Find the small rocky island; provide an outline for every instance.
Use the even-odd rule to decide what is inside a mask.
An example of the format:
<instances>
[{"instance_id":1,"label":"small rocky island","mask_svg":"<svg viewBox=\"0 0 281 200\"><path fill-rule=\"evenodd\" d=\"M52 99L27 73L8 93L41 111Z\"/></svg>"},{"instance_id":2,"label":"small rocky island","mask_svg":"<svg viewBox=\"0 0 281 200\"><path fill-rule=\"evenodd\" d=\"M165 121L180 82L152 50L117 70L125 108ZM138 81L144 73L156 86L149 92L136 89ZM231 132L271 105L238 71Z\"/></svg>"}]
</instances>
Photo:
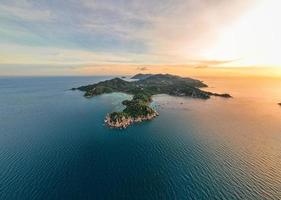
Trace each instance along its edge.
<instances>
[{"instance_id":1,"label":"small rocky island","mask_svg":"<svg viewBox=\"0 0 281 200\"><path fill-rule=\"evenodd\" d=\"M84 96L89 98L95 96L107 93L120 92L134 95L133 96L132 100L126 100L121 103L126 107L122 112L113 112L106 115L105 122L109 127L118 128L125 128L134 123L153 119L160 114L148 105L151 103L153 95L160 94L166 94L174 96L184 96L203 99L208 99L212 96L218 96L226 98L230 98L230 94L221 94L204 91L200 89L208 86L202 82L202 81L190 78L185 78L168 74L137 74L131 78L137 81L126 81L119 78L115 78L90 85L73 88L85 92Z\"/></svg>"}]
</instances>

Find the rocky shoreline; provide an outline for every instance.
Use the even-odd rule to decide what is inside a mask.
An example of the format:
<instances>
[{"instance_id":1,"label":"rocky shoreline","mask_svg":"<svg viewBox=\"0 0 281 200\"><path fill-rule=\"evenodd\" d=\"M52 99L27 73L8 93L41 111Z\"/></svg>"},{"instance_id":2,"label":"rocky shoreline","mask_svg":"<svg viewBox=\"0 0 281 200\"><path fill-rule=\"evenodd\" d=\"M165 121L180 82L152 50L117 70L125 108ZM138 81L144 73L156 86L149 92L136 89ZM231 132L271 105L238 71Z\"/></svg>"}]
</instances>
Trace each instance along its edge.
<instances>
[{"instance_id":1,"label":"rocky shoreline","mask_svg":"<svg viewBox=\"0 0 281 200\"><path fill-rule=\"evenodd\" d=\"M113 121L110 117L110 113L109 115L108 113L104 121L107 126L111 128L117 128L124 129L131 125L131 124L140 122L147 121L151 120L156 117L159 116L159 113L155 111L153 114L149 114L145 116L140 116L136 118L130 117L124 117L114 120Z\"/></svg>"},{"instance_id":2,"label":"rocky shoreline","mask_svg":"<svg viewBox=\"0 0 281 200\"><path fill-rule=\"evenodd\" d=\"M150 105L153 95L162 94L167 94L173 96L183 96L202 99L208 99L212 96L217 96L225 98L231 98L231 95L227 94L220 94L202 90L200 89L208 86L200 80L168 74L138 74L132 77L138 81L127 81L119 78L115 78L88 85L78 87L71 90L77 89L84 92L84 96L88 98L99 95L116 92L121 92L133 95L132 100L125 100L121 103L126 107L122 111L109 113L105 118L104 122L108 127L124 129L134 123L150 120L159 115Z\"/></svg>"}]
</instances>

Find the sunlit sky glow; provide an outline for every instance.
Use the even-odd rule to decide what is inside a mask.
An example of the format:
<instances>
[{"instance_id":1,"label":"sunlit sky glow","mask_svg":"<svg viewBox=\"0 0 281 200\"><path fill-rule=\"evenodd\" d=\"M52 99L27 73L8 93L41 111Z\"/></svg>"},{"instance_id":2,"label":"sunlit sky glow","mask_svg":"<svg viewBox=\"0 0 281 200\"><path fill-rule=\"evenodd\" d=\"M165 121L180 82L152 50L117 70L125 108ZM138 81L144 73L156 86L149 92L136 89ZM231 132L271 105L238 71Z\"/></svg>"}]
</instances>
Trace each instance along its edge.
<instances>
[{"instance_id":1,"label":"sunlit sky glow","mask_svg":"<svg viewBox=\"0 0 281 200\"><path fill-rule=\"evenodd\" d=\"M0 6L0 75L52 75L129 74L137 71L176 72L184 71L188 68L203 71L208 68L257 67L281 67L281 14L280 10L281 4L280 0L160 0L72 0L68 1L52 0L41 1L13 0L2 0Z\"/></svg>"}]
</instances>

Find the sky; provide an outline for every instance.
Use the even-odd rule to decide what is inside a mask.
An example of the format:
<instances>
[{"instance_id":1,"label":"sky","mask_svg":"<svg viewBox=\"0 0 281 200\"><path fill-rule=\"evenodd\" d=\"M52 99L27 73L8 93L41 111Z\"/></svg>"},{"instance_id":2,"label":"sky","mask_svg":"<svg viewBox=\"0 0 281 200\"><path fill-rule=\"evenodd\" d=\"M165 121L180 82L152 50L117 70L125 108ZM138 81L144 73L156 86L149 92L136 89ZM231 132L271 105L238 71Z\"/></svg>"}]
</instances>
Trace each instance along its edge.
<instances>
[{"instance_id":1,"label":"sky","mask_svg":"<svg viewBox=\"0 0 281 200\"><path fill-rule=\"evenodd\" d=\"M281 50L281 15L279 10L281 2L276 0L159 0L37 0L0 0L0 75L71 75L130 74L143 71L164 72L198 71L203 73L209 69L225 69L246 67L245 69L261 67L274 68L281 66L280 54Z\"/></svg>"}]
</instances>

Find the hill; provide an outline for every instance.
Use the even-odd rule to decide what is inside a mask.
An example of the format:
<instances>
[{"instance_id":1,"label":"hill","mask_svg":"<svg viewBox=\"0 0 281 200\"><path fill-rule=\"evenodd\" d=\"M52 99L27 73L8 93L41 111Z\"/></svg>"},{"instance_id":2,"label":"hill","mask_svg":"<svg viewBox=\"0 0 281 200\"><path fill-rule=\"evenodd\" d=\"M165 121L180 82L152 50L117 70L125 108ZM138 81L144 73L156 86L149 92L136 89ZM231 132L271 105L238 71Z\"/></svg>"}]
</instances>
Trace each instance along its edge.
<instances>
[{"instance_id":1,"label":"hill","mask_svg":"<svg viewBox=\"0 0 281 200\"><path fill-rule=\"evenodd\" d=\"M122 92L134 95L132 100L127 100L122 103L127 107L121 112L114 112L108 115L107 116L105 121L110 127L125 128L131 124L140 121L149 120L157 116L159 114L148 105L152 100L152 96L158 94L166 94L174 96L184 96L203 99L208 99L212 96L217 96L227 98L232 97L228 94L221 94L204 91L199 88L208 87L202 81L190 78L188 78L167 74L138 74L132 77L141 78L137 81L130 82L119 78L116 78L89 85L83 86L76 88L77 89L85 92L84 97L91 97L99 95L106 93L118 92Z\"/></svg>"}]
</instances>

